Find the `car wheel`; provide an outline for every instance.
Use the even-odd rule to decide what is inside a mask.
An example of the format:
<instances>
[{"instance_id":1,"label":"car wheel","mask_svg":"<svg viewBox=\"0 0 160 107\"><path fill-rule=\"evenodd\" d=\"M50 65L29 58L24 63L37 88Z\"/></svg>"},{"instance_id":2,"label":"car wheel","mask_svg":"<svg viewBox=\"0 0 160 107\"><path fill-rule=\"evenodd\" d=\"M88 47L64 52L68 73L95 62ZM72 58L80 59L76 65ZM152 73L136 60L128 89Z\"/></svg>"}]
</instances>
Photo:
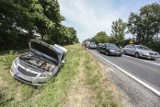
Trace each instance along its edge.
<instances>
[{"instance_id":1,"label":"car wheel","mask_svg":"<svg viewBox=\"0 0 160 107\"><path fill-rule=\"evenodd\" d=\"M101 53L100 49L98 49L98 52Z\"/></svg>"},{"instance_id":2,"label":"car wheel","mask_svg":"<svg viewBox=\"0 0 160 107\"><path fill-rule=\"evenodd\" d=\"M136 59L137 58L139 58L139 53L137 51L135 54Z\"/></svg>"},{"instance_id":3,"label":"car wheel","mask_svg":"<svg viewBox=\"0 0 160 107\"><path fill-rule=\"evenodd\" d=\"M126 51L123 51L123 54L126 55Z\"/></svg>"},{"instance_id":4,"label":"car wheel","mask_svg":"<svg viewBox=\"0 0 160 107\"><path fill-rule=\"evenodd\" d=\"M107 50L105 53L107 56L109 55Z\"/></svg>"}]
</instances>

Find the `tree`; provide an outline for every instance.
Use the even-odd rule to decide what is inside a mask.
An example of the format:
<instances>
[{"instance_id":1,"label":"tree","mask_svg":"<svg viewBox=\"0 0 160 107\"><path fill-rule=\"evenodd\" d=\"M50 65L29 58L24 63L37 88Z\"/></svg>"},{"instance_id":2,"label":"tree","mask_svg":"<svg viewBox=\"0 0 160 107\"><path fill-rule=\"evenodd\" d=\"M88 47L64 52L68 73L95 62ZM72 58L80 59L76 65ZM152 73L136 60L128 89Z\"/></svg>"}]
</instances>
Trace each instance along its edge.
<instances>
[{"instance_id":1,"label":"tree","mask_svg":"<svg viewBox=\"0 0 160 107\"><path fill-rule=\"evenodd\" d=\"M98 43L96 44L101 43L107 43L109 40L109 36L107 36L106 32L102 31L100 32L99 32L95 35L97 36L95 36L90 40L93 42Z\"/></svg>"},{"instance_id":2,"label":"tree","mask_svg":"<svg viewBox=\"0 0 160 107\"><path fill-rule=\"evenodd\" d=\"M36 32L40 34L41 35L41 39L51 43L67 44L71 44L75 42L79 42L76 34L76 30L73 28L69 28L62 25L61 23L64 19L64 18L60 13L60 8L57 0L0 0L0 32L1 34L0 39L0 43L5 47L9 47L16 46L19 44L15 44L21 42L16 40L22 40L17 38L19 38L23 35L25 35L25 37L21 37L24 39L25 43L28 43L29 40L34 37L34 32ZM9 40L12 40L12 46L9 46L8 43Z\"/></svg>"},{"instance_id":3,"label":"tree","mask_svg":"<svg viewBox=\"0 0 160 107\"><path fill-rule=\"evenodd\" d=\"M128 22L128 28L129 32L136 36L136 40L140 43L145 44L143 45L148 45L148 46L152 44L153 40L153 38L154 36L159 34L160 32L160 10L159 12L160 8L160 4L154 3L152 4L146 5L140 9L140 13L139 14L133 13L130 14Z\"/></svg>"},{"instance_id":4,"label":"tree","mask_svg":"<svg viewBox=\"0 0 160 107\"><path fill-rule=\"evenodd\" d=\"M127 24L123 22L122 19L118 19L118 20L112 22L112 32L111 36L113 36L110 38L115 38L116 42L123 41L124 40L126 25Z\"/></svg>"}]
</instances>

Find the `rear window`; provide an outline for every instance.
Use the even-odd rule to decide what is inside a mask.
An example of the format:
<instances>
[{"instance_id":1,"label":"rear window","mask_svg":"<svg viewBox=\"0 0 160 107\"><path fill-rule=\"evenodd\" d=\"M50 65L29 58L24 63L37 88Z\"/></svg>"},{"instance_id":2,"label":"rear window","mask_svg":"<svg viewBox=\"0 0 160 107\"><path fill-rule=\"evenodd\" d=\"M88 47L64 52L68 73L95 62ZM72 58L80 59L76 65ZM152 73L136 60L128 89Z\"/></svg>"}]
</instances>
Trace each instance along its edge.
<instances>
[{"instance_id":1,"label":"rear window","mask_svg":"<svg viewBox=\"0 0 160 107\"><path fill-rule=\"evenodd\" d=\"M58 58L57 53L45 46L35 42L31 42L31 48L36 50L51 57L56 59L57 61Z\"/></svg>"}]
</instances>

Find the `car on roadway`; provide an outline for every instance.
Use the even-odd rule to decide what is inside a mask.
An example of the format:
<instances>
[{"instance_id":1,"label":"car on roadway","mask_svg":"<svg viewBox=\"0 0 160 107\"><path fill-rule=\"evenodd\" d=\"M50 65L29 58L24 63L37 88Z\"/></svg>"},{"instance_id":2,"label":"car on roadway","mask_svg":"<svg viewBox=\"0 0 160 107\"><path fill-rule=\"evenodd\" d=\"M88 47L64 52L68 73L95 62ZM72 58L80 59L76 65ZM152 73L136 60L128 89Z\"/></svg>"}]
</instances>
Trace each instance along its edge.
<instances>
[{"instance_id":1,"label":"car on roadway","mask_svg":"<svg viewBox=\"0 0 160 107\"><path fill-rule=\"evenodd\" d=\"M100 51L101 47L102 47L103 43L99 43L97 46L97 51Z\"/></svg>"},{"instance_id":2,"label":"car on roadway","mask_svg":"<svg viewBox=\"0 0 160 107\"><path fill-rule=\"evenodd\" d=\"M122 54L121 49L120 51L120 47L119 49L115 44L109 43L103 43L99 45L99 49L97 50L101 53L105 53L107 56L110 55L121 56Z\"/></svg>"},{"instance_id":3,"label":"car on roadway","mask_svg":"<svg viewBox=\"0 0 160 107\"><path fill-rule=\"evenodd\" d=\"M91 42L88 46L89 49L97 49L97 44L95 42Z\"/></svg>"},{"instance_id":4,"label":"car on roadway","mask_svg":"<svg viewBox=\"0 0 160 107\"><path fill-rule=\"evenodd\" d=\"M40 40L34 40L36 39L29 41L29 45L30 51L22 54L20 56L16 57L12 64L10 71L13 77L25 83L36 86L40 86L56 74L62 65L65 64L65 58L67 50L61 46L56 44L52 45Z\"/></svg>"},{"instance_id":5,"label":"car on roadway","mask_svg":"<svg viewBox=\"0 0 160 107\"><path fill-rule=\"evenodd\" d=\"M136 45L130 44L132 45L126 45L124 48L123 53L126 55L132 55L136 57L136 58L141 57L149 59L156 59L160 57L158 52L154 51L153 51L147 47L142 45Z\"/></svg>"}]
</instances>

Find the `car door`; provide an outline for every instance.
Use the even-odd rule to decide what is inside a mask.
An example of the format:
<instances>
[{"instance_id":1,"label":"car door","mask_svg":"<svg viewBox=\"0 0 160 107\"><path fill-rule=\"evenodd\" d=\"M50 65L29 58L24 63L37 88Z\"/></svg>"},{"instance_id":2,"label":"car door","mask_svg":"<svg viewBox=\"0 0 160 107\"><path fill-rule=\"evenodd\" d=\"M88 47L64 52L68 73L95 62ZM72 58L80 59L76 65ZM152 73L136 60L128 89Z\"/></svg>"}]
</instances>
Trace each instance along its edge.
<instances>
[{"instance_id":1,"label":"car door","mask_svg":"<svg viewBox=\"0 0 160 107\"><path fill-rule=\"evenodd\" d=\"M101 48L103 50L101 50L104 54L105 52L105 44L103 44Z\"/></svg>"},{"instance_id":2,"label":"car door","mask_svg":"<svg viewBox=\"0 0 160 107\"><path fill-rule=\"evenodd\" d=\"M125 49L126 53L129 54L130 54L130 45L128 45Z\"/></svg>"},{"instance_id":3,"label":"car door","mask_svg":"<svg viewBox=\"0 0 160 107\"><path fill-rule=\"evenodd\" d=\"M134 45L131 45L130 48L130 53L131 55L135 55L136 49Z\"/></svg>"}]
</instances>

